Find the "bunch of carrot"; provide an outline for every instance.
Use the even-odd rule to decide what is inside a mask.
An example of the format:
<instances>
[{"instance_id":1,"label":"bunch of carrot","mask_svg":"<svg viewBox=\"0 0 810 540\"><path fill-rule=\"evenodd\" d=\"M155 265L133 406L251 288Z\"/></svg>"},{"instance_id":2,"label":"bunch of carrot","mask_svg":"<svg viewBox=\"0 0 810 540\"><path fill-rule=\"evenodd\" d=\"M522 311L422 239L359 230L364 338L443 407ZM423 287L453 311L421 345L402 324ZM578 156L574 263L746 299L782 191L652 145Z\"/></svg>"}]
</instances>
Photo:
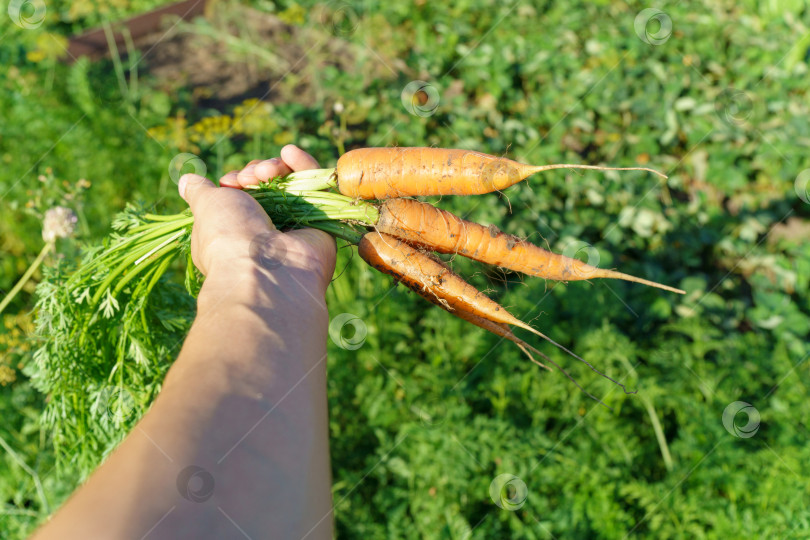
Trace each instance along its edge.
<instances>
[{"instance_id":1,"label":"bunch of carrot","mask_svg":"<svg viewBox=\"0 0 810 540\"><path fill-rule=\"evenodd\" d=\"M352 150L339 158L336 168L300 171L250 187L247 191L258 201L279 229L315 227L358 246L359 255L374 268L388 274L429 301L460 318L514 343L537 364L533 354L551 360L511 332L513 326L535 333L584 362L574 354L524 322L464 280L431 252L464 256L480 262L552 280L568 281L609 278L631 281L679 293L684 291L611 270L600 269L572 258L553 253L495 228L468 221L412 197L438 195L471 195L503 190L535 173L558 168L611 169L615 168L563 164L528 166L508 159L470 151L434 148L367 148ZM150 336L149 320L145 313L150 295L175 257L184 253L189 259L186 286L192 293L199 285L188 254L194 217L188 211L172 216L145 215L130 207L113 223L116 231L104 245L86 250L86 258L74 272L54 287L42 286L41 311L59 314L60 328L70 329L68 333L43 344L41 358L60 358L68 342L79 351L92 346L93 340L105 340L105 329L121 324L121 339L116 344L119 365L129 355L127 343L136 335ZM43 328L51 328L45 319Z\"/></svg>"},{"instance_id":2,"label":"bunch of carrot","mask_svg":"<svg viewBox=\"0 0 810 540\"><path fill-rule=\"evenodd\" d=\"M580 360L585 361L518 318L464 280L433 253L452 254L546 279L568 281L601 278L624 279L679 292L675 289L610 270L604 270L546 250L497 229L470 222L415 198L420 196L473 195L506 189L536 172L557 168L602 168L573 165L528 166L510 160L469 151L432 148L364 148L341 155L336 168L299 171L245 189L259 203L279 230L308 227L321 229L358 247L359 254L366 262L457 317L516 344L534 363L554 362L513 333L513 326L534 333ZM66 259L47 269L37 288L37 348L28 367L32 383L47 397L42 422L52 434L58 452L74 460L78 451L92 460L145 411L157 392L180 335L188 329L194 305L174 279L163 279L179 256L187 259L185 289L193 295L199 291L201 275L194 268L190 254L194 216L188 210L176 215L153 215L130 205L113 220L113 232L99 245L83 245L77 265Z\"/></svg>"},{"instance_id":3,"label":"bunch of carrot","mask_svg":"<svg viewBox=\"0 0 810 540\"><path fill-rule=\"evenodd\" d=\"M375 269L388 274L426 299L458 317L515 343L534 361L532 352L549 359L512 333L510 325L530 331L583 360L511 314L503 307L476 289L429 252L456 254L492 265L547 279L565 281L605 278L621 279L680 293L684 291L615 271L597 268L575 259L551 252L497 229L462 219L447 211L409 197L437 195L473 195L500 191L525 179L536 172L560 168L611 170L644 170L660 174L650 169L561 164L530 166L508 159L471 151L434 148L363 148L350 151L339 158L336 168L293 173L283 180L287 197L296 193L305 199L316 193L307 189L337 188L340 194L352 201L332 198L329 205L351 205L356 213L354 221L372 230L364 234L335 233L332 225L321 227L358 245L359 256ZM367 200L383 201L371 205Z\"/></svg>"}]
</instances>

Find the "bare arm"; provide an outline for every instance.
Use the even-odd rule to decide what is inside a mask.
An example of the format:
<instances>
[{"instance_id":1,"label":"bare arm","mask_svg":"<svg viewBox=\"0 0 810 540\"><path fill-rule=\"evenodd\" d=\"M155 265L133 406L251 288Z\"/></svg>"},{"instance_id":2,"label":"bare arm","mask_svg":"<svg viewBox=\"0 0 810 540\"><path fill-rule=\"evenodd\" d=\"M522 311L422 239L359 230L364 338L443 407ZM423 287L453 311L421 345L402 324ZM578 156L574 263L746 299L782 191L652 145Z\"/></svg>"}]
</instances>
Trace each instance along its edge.
<instances>
[{"instance_id":1,"label":"bare arm","mask_svg":"<svg viewBox=\"0 0 810 540\"><path fill-rule=\"evenodd\" d=\"M328 317L323 297L334 267L335 243L328 235L311 229L279 234L253 198L235 189L217 188L201 177L185 176L180 187L196 216L191 254L207 277L198 300L198 315L155 404L115 452L36 535L37 539L134 538L332 538L332 528L326 387L326 342ZM284 147L285 162L267 161L258 166L264 176L317 166L309 156L294 147ZM236 187L254 179L252 166L222 179L222 184Z\"/></svg>"}]
</instances>

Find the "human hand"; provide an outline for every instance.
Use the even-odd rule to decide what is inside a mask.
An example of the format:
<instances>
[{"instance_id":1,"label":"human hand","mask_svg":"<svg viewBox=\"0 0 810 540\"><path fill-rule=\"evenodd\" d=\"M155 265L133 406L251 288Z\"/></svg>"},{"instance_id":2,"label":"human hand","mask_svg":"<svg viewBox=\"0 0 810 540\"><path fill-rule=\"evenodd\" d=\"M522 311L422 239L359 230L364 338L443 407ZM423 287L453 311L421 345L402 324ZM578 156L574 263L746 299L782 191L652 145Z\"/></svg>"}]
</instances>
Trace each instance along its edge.
<instances>
[{"instance_id":1,"label":"human hand","mask_svg":"<svg viewBox=\"0 0 810 540\"><path fill-rule=\"evenodd\" d=\"M287 144L280 152L281 157L263 161L253 160L243 170L229 172L221 178L219 189L210 181L193 173L181 176L178 186L180 194L189 205L195 218L191 242L191 252L194 263L208 278L212 272L222 276L227 280L238 280L241 273L260 267L275 274L287 273L294 278L308 282L314 279L318 294L324 294L334 271L336 252L334 239L326 233L313 229L301 229L283 233L278 231L259 204L240 188L296 171L318 168L318 164L314 158L296 146Z\"/></svg>"},{"instance_id":2,"label":"human hand","mask_svg":"<svg viewBox=\"0 0 810 540\"><path fill-rule=\"evenodd\" d=\"M220 188L201 176L186 174L177 187L195 215L191 249L194 262L207 277L198 298L196 317L181 350L163 382L159 397L132 433L38 534L37 539L126 538L140 536L149 526L163 537L219 538L233 536L233 526L277 538L332 538L326 370L328 319L324 295L335 266L335 242L328 234L310 228L280 233L257 202L239 188L273 176L318 166L313 158L291 144L281 150L281 159L250 163L245 169L224 175ZM189 463L210 477L211 489L216 484L214 500L190 498ZM261 255L277 254L267 260L253 252L258 245L271 247ZM234 518L224 514L219 504L228 507Z\"/></svg>"}]
</instances>

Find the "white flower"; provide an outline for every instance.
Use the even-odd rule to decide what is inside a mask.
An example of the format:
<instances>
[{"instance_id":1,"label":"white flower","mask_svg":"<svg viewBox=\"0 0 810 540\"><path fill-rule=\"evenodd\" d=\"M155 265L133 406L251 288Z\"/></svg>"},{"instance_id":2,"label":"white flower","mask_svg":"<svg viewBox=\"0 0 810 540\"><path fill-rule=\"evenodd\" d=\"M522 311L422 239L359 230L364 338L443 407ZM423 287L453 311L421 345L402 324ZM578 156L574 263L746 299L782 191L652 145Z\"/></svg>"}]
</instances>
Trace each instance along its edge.
<instances>
[{"instance_id":1,"label":"white flower","mask_svg":"<svg viewBox=\"0 0 810 540\"><path fill-rule=\"evenodd\" d=\"M47 210L44 216L42 234L43 238L46 243L53 243L58 238L66 238L72 235L75 229L78 220L76 215L71 209L61 206L57 206Z\"/></svg>"}]
</instances>

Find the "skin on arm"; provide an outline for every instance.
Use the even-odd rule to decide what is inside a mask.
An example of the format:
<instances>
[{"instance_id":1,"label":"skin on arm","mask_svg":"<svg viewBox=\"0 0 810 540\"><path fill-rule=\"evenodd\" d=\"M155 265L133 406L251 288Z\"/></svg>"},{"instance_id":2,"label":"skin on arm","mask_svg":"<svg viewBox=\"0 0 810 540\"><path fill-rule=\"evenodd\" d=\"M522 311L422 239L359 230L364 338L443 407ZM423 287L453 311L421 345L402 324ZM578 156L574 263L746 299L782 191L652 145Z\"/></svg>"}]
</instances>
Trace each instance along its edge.
<instances>
[{"instance_id":1,"label":"skin on arm","mask_svg":"<svg viewBox=\"0 0 810 540\"><path fill-rule=\"evenodd\" d=\"M328 319L324 296L335 266L335 240L321 231L306 229L282 233L277 231L259 205L247 194L236 189L218 188L204 178L185 174L178 188L196 216L192 237L192 257L206 278L198 299L198 314L180 353L151 409L109 458L36 535L36 539L137 538L333 538L326 390L326 342ZM295 170L318 168L315 159L291 144L281 150L281 159L252 162L242 171L230 173L220 181L223 186L240 187Z\"/></svg>"}]
</instances>

